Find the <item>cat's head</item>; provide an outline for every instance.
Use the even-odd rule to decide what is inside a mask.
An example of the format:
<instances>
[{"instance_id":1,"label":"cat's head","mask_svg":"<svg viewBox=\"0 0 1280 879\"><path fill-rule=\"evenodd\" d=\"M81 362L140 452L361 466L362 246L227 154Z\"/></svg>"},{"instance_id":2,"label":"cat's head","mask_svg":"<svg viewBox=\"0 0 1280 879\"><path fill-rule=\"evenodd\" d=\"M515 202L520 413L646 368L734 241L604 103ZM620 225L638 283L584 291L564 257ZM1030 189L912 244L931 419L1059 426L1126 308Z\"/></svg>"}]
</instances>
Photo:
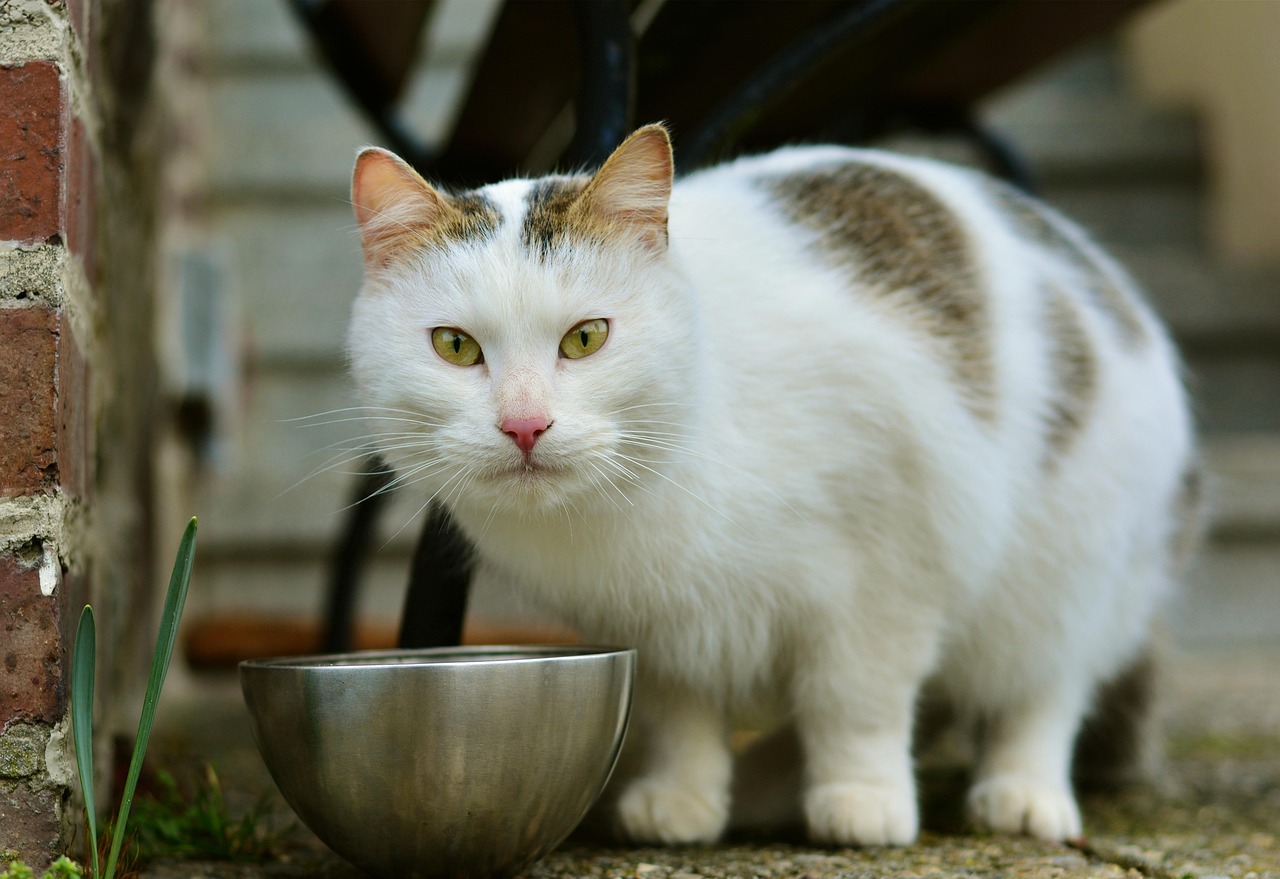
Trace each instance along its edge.
<instances>
[{"instance_id":1,"label":"cat's head","mask_svg":"<svg viewBox=\"0 0 1280 879\"><path fill-rule=\"evenodd\" d=\"M365 259L365 280L354 308L348 343L352 368L384 456L399 474L447 503L534 511L589 504L621 505L687 442L684 424L692 402L697 316L668 253L667 210L673 181L670 141L661 126L647 126L629 137L594 175L507 181L466 193L452 195L432 187L394 154L371 147L358 155L351 188Z\"/></svg>"}]
</instances>

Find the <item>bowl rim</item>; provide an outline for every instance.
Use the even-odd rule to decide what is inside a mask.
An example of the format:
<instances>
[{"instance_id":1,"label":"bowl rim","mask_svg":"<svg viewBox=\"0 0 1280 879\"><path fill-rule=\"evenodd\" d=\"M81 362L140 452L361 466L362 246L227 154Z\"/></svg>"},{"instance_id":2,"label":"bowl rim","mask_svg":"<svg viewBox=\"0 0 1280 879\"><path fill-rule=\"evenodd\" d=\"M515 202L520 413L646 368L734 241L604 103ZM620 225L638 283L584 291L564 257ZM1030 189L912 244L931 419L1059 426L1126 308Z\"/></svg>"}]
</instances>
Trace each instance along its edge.
<instances>
[{"instance_id":1,"label":"bowl rim","mask_svg":"<svg viewBox=\"0 0 1280 879\"><path fill-rule=\"evenodd\" d=\"M260 658L240 661L239 670L250 671L277 669L310 670L367 668L380 670L472 667L585 660L613 655L636 655L635 648L601 645L562 644L514 644L510 645L470 645L446 647L373 650Z\"/></svg>"}]
</instances>

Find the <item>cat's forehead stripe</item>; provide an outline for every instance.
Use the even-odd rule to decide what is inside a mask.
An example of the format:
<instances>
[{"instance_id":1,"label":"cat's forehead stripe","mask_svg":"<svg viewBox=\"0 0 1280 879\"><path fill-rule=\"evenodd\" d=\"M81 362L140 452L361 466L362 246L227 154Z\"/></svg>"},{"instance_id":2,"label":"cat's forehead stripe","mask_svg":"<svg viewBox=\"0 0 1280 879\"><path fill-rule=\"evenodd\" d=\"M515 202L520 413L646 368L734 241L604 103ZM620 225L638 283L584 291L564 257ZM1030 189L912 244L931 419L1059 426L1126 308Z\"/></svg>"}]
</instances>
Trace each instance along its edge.
<instances>
[{"instance_id":1,"label":"cat's forehead stripe","mask_svg":"<svg viewBox=\"0 0 1280 879\"><path fill-rule=\"evenodd\" d=\"M1086 424L1097 395L1099 364L1078 306L1064 289L1052 284L1046 289L1047 333L1050 375L1047 421L1047 446L1046 469L1053 470L1058 460L1068 452Z\"/></svg>"},{"instance_id":2,"label":"cat's forehead stripe","mask_svg":"<svg viewBox=\"0 0 1280 879\"><path fill-rule=\"evenodd\" d=\"M1081 275L1094 302L1116 328L1122 340L1130 346L1136 346L1147 337L1146 329L1132 296L1120 287L1096 261L1074 241L1060 229L1039 204L1011 186L998 181L988 181L987 185L995 203L1012 221L1016 229L1075 268Z\"/></svg>"},{"instance_id":3,"label":"cat's forehead stripe","mask_svg":"<svg viewBox=\"0 0 1280 879\"><path fill-rule=\"evenodd\" d=\"M816 243L826 257L852 273L856 281L880 292L895 309L927 331L944 349L957 384L973 414L989 422L995 420L995 384L988 302L979 287L965 232L950 211L937 198L913 180L893 170L859 162L849 162L823 168L763 178L762 183L794 221L819 233Z\"/></svg>"},{"instance_id":4,"label":"cat's forehead stripe","mask_svg":"<svg viewBox=\"0 0 1280 879\"><path fill-rule=\"evenodd\" d=\"M446 241L463 242L485 239L494 235L502 220L501 213L496 205L485 195L479 191L448 195L448 203L453 210L445 212L437 226L433 230L433 234Z\"/></svg>"},{"instance_id":5,"label":"cat's forehead stripe","mask_svg":"<svg viewBox=\"0 0 1280 879\"><path fill-rule=\"evenodd\" d=\"M575 226L572 207L587 186L589 178L585 176L571 177L552 177L538 181L528 191L521 233L521 239L525 246L545 251L554 243L570 234Z\"/></svg>"}]
</instances>

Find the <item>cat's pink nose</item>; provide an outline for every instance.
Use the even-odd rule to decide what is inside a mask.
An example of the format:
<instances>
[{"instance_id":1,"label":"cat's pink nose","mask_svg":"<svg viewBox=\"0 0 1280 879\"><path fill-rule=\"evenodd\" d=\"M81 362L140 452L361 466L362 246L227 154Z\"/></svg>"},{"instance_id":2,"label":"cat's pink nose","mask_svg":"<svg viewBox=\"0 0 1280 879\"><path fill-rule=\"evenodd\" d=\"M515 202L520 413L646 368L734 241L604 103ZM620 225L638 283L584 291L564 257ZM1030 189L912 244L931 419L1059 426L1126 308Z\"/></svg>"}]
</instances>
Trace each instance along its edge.
<instances>
[{"instance_id":1,"label":"cat's pink nose","mask_svg":"<svg viewBox=\"0 0 1280 879\"><path fill-rule=\"evenodd\" d=\"M510 418L504 419L501 425L501 430L510 436L525 455L529 455L538 439L551 425L545 418L536 417L534 418Z\"/></svg>"}]
</instances>

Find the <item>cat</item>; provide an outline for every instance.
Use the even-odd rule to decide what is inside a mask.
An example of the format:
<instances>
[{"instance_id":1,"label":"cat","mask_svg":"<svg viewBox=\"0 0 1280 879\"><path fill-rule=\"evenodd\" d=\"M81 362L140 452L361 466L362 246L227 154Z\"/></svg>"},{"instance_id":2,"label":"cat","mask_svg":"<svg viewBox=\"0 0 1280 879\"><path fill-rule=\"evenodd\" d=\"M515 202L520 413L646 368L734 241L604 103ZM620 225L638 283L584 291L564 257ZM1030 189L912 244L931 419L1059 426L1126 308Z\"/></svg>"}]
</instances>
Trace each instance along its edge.
<instances>
[{"instance_id":1,"label":"cat","mask_svg":"<svg viewBox=\"0 0 1280 879\"><path fill-rule=\"evenodd\" d=\"M1191 418L1171 340L1129 280L1079 229L1045 206L975 171L879 151L832 146L793 147L716 166L674 182L671 140L662 125L637 129L594 174L510 180L453 195L431 186L395 155L372 146L358 153L351 187L366 272L348 330L349 363L385 457L406 484L442 505L474 546L478 567L549 609L591 641L639 648L635 730L644 749L637 775L621 777L611 807L622 835L639 843L711 842L730 819L733 760L728 735L737 716L768 717L793 729L803 761L797 807L814 842L847 845L911 844L920 825L911 754L914 710L925 682L983 730L968 806L975 821L996 831L1070 840L1083 832L1070 778L1072 747L1097 689L1144 662L1152 623L1176 580L1197 518L1198 470Z\"/></svg>"}]
</instances>

